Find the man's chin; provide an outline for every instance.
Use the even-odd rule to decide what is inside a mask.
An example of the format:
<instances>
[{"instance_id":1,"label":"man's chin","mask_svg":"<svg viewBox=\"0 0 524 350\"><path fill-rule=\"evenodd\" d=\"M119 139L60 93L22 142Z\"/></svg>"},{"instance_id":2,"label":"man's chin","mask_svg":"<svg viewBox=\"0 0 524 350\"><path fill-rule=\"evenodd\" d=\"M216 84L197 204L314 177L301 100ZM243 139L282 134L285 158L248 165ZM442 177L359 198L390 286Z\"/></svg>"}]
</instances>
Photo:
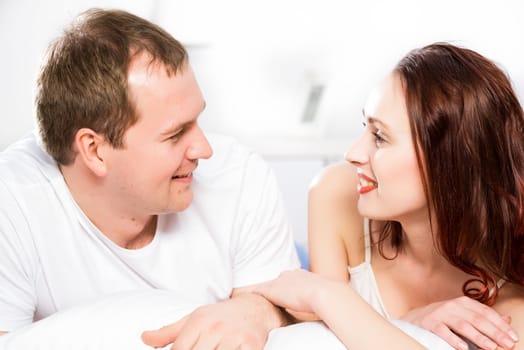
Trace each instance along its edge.
<instances>
[{"instance_id":1,"label":"man's chin","mask_svg":"<svg viewBox=\"0 0 524 350\"><path fill-rule=\"evenodd\" d=\"M180 198L180 197L173 201L169 204L165 213L172 213L181 212L187 209L191 204L193 200L193 196L192 192L190 193L186 193L182 196L185 198Z\"/></svg>"}]
</instances>

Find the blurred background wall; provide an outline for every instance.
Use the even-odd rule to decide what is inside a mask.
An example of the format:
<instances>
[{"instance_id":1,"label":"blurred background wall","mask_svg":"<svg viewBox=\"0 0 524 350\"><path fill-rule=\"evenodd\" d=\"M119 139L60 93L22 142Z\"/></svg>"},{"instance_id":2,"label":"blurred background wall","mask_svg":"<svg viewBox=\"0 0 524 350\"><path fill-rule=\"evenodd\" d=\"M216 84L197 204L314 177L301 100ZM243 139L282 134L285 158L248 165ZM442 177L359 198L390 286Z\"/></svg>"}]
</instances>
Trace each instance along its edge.
<instances>
[{"instance_id":1,"label":"blurred background wall","mask_svg":"<svg viewBox=\"0 0 524 350\"><path fill-rule=\"evenodd\" d=\"M519 0L368 0L364 1L342 0L134 0L73 0L0 0L0 41L2 49L0 56L0 99L3 110L0 131L0 150L35 127L33 103L34 84L41 58L48 44L75 15L90 7L122 8L160 24L188 47L192 64L207 101L207 107L200 122L206 130L233 135L263 155L275 169L298 241L306 243L306 218L307 187L316 173L327 164L341 160L344 152L361 130L361 110L369 91L394 65L410 49L437 41L450 41L476 50L499 63L511 77L520 99L524 99L524 4Z\"/></svg>"}]
</instances>

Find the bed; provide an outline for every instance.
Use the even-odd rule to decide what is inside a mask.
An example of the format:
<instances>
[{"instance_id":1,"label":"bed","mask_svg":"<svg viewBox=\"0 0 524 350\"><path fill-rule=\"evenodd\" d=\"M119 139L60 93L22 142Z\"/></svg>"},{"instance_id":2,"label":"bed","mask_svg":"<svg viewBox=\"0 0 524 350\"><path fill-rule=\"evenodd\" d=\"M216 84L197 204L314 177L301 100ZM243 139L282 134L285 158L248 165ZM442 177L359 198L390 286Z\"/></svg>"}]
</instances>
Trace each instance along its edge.
<instances>
[{"instance_id":1,"label":"bed","mask_svg":"<svg viewBox=\"0 0 524 350\"><path fill-rule=\"evenodd\" d=\"M142 342L140 336L143 330L158 328L186 315L199 305L184 303L180 296L168 291L149 289L115 294L62 311L44 319L0 337L0 349L5 350L110 350L118 349L135 350L152 350ZM299 349L304 350L344 350L342 343L320 322L307 322L273 330L270 334L265 350ZM392 321L399 327L417 339L429 349L436 350L448 350L453 349L435 335L405 322Z\"/></svg>"}]
</instances>

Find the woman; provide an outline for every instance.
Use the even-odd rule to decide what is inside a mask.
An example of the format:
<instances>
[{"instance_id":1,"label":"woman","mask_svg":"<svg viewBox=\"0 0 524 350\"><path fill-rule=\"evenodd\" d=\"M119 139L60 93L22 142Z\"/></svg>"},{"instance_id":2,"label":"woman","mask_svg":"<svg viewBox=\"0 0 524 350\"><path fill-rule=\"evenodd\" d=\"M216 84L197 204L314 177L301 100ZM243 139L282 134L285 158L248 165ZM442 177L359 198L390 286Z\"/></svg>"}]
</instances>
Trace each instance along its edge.
<instances>
[{"instance_id":1,"label":"woman","mask_svg":"<svg viewBox=\"0 0 524 350\"><path fill-rule=\"evenodd\" d=\"M364 132L346 154L347 163L328 167L310 190L309 244L311 269L315 274L301 270L287 273L257 291L289 311L314 313L327 324L349 349L385 348L414 349L423 347L393 327L386 319L395 318L406 320L436 333L457 349L468 349L465 337L483 349L524 349L524 344L518 342L518 335L524 336L524 115L508 79L495 64L473 51L441 42L412 51L400 61L393 71L370 96L364 108Z\"/></svg>"}]
</instances>

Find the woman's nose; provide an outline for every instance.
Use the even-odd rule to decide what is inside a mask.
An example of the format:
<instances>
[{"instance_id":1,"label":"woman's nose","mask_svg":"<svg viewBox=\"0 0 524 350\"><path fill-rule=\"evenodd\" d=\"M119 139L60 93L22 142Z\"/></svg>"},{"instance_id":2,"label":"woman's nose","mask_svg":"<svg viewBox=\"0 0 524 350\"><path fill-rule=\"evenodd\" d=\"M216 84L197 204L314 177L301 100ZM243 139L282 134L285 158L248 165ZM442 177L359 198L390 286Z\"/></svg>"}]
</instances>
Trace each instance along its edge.
<instances>
[{"instance_id":1,"label":"woman's nose","mask_svg":"<svg viewBox=\"0 0 524 350\"><path fill-rule=\"evenodd\" d=\"M367 163L369 157L368 154L367 149L365 145L365 134L362 134L348 149L344 155L345 160L351 164L355 166L360 166Z\"/></svg>"}]
</instances>

